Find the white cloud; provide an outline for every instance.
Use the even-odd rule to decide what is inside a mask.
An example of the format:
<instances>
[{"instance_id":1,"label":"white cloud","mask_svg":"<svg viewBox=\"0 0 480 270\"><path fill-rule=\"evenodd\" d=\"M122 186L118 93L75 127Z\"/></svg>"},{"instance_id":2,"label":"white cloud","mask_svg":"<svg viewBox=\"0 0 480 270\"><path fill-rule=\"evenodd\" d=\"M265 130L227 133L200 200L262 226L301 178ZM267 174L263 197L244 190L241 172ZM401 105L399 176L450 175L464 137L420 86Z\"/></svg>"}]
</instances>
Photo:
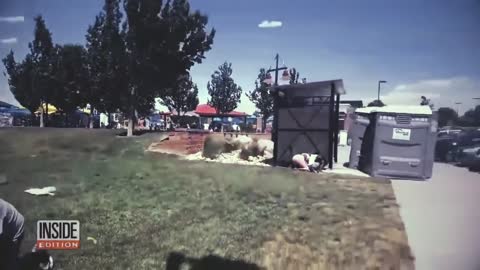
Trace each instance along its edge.
<instances>
[{"instance_id":1,"label":"white cloud","mask_svg":"<svg viewBox=\"0 0 480 270\"><path fill-rule=\"evenodd\" d=\"M0 22L15 23L20 22L24 22L24 16L11 16L9 17L0 17Z\"/></svg>"},{"instance_id":2,"label":"white cloud","mask_svg":"<svg viewBox=\"0 0 480 270\"><path fill-rule=\"evenodd\" d=\"M275 28L283 26L281 21L272 21L264 20L257 26L260 28Z\"/></svg>"},{"instance_id":3,"label":"white cloud","mask_svg":"<svg viewBox=\"0 0 480 270\"><path fill-rule=\"evenodd\" d=\"M17 41L17 38L13 37L15 38L12 38L0 39L0 43L5 44L12 44L17 43L18 39Z\"/></svg>"},{"instance_id":4,"label":"white cloud","mask_svg":"<svg viewBox=\"0 0 480 270\"><path fill-rule=\"evenodd\" d=\"M424 80L406 84L400 84L395 86L392 90L381 95L381 100L388 105L419 105L421 96L426 96L435 106L435 108L444 107L451 107L455 109L459 109L459 112L462 113L467 110L474 107L479 102L472 99L476 97L480 97L480 81L467 77L453 77L451 78ZM364 99L365 104L377 98L372 98L368 99ZM455 102L461 102L461 105L456 105Z\"/></svg>"}]
</instances>

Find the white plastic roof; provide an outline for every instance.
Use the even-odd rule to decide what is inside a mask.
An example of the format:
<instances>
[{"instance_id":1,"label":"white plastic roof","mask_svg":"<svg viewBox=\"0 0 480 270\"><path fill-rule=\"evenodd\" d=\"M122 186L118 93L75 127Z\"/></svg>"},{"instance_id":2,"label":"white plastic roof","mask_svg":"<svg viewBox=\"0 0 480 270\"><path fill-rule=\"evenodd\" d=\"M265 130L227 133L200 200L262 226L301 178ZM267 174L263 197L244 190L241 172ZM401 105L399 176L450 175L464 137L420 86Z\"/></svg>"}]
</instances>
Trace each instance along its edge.
<instances>
[{"instance_id":1,"label":"white plastic roof","mask_svg":"<svg viewBox=\"0 0 480 270\"><path fill-rule=\"evenodd\" d=\"M371 107L357 108L354 112L363 113L381 112L388 113L397 113L406 114L427 115L432 115L432 111L430 107L429 106L411 105L387 105L389 106L379 107Z\"/></svg>"},{"instance_id":2,"label":"white plastic roof","mask_svg":"<svg viewBox=\"0 0 480 270\"><path fill-rule=\"evenodd\" d=\"M351 108L351 105L349 104L339 104L339 111L346 114L347 113L349 108Z\"/></svg>"}]
</instances>

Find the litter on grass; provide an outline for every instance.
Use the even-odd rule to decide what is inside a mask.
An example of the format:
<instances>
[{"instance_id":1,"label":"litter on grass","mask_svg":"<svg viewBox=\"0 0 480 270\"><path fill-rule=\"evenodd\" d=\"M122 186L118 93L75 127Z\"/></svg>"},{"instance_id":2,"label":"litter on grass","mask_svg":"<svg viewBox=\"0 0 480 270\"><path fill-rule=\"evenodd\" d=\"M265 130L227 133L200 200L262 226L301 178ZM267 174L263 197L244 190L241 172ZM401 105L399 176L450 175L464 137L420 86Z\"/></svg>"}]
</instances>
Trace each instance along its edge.
<instances>
[{"instance_id":1,"label":"litter on grass","mask_svg":"<svg viewBox=\"0 0 480 270\"><path fill-rule=\"evenodd\" d=\"M25 192L30 194L38 196L47 195L53 196L55 195L54 192L56 192L56 188L53 186L47 186L49 187L39 188L32 188L25 190Z\"/></svg>"}]
</instances>

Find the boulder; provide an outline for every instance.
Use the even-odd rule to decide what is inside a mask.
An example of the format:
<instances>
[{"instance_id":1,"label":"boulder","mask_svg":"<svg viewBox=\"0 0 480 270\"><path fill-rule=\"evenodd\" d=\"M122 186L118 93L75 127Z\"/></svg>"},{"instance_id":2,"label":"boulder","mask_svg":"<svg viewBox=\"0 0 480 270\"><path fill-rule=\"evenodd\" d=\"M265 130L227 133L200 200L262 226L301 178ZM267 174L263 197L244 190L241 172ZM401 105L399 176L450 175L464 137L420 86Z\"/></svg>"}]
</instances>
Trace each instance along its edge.
<instances>
[{"instance_id":1,"label":"boulder","mask_svg":"<svg viewBox=\"0 0 480 270\"><path fill-rule=\"evenodd\" d=\"M237 148L234 150L239 150L244 148L245 147L246 147L251 143L253 142L252 138L245 136L241 136L234 138L232 142L235 148Z\"/></svg>"},{"instance_id":2,"label":"boulder","mask_svg":"<svg viewBox=\"0 0 480 270\"><path fill-rule=\"evenodd\" d=\"M261 155L269 158L273 158L273 153L274 145L273 141L265 139L259 139L257 143L260 150L261 151Z\"/></svg>"},{"instance_id":3,"label":"boulder","mask_svg":"<svg viewBox=\"0 0 480 270\"><path fill-rule=\"evenodd\" d=\"M260 155L260 151L257 140L253 140L252 142L242 148L240 154L240 158L244 160L249 160L249 157L256 157Z\"/></svg>"},{"instance_id":4,"label":"boulder","mask_svg":"<svg viewBox=\"0 0 480 270\"><path fill-rule=\"evenodd\" d=\"M203 156L207 158L214 159L216 159L220 154L225 152L226 150L226 145L227 145L231 144L226 142L228 141L223 137L216 136L212 135L208 135L205 140L203 148Z\"/></svg>"}]
</instances>

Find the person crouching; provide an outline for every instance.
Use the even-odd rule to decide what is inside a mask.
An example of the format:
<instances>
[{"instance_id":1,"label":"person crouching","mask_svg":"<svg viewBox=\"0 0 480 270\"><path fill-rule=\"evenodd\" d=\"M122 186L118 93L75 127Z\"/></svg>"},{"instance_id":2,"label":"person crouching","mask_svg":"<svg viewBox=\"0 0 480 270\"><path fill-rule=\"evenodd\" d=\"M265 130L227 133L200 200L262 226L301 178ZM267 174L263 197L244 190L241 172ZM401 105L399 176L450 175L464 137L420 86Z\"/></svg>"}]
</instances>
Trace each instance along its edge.
<instances>
[{"instance_id":1,"label":"person crouching","mask_svg":"<svg viewBox=\"0 0 480 270\"><path fill-rule=\"evenodd\" d=\"M308 171L317 173L323 170L326 164L325 160L321 155L317 154L301 153L303 154L297 154L292 157L292 164L293 168L303 171Z\"/></svg>"},{"instance_id":2,"label":"person crouching","mask_svg":"<svg viewBox=\"0 0 480 270\"><path fill-rule=\"evenodd\" d=\"M4 269L8 270L12 269L16 270L18 267L18 254L21 242L22 242L24 234L24 219L23 215L18 212L14 206L4 200L0 199L0 269Z\"/></svg>"}]
</instances>

